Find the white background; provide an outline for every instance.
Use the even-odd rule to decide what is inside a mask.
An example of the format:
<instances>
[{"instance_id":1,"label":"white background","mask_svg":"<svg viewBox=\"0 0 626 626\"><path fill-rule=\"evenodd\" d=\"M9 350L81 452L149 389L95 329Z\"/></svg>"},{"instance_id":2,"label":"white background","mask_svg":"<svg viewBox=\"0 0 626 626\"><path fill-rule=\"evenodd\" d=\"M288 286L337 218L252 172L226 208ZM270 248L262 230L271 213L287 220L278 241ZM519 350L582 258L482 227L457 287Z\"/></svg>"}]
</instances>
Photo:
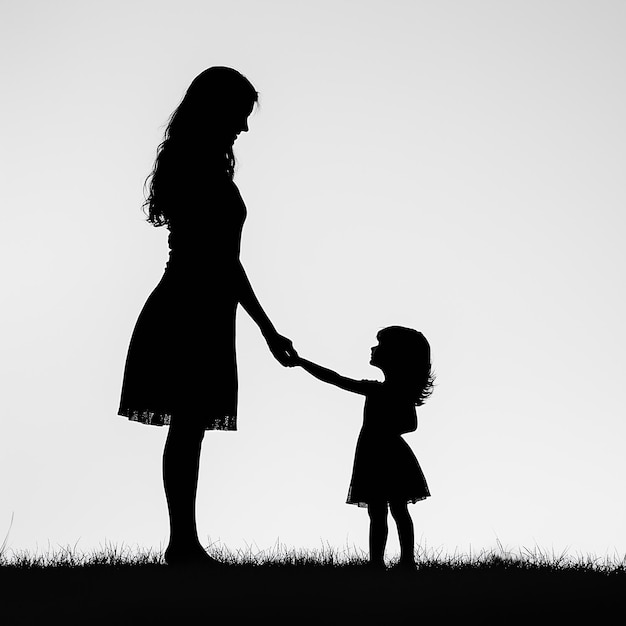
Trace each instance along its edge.
<instances>
[{"instance_id":1,"label":"white background","mask_svg":"<svg viewBox=\"0 0 626 626\"><path fill-rule=\"evenodd\" d=\"M167 262L166 232L144 222L142 188L168 117L195 76L209 65L230 65L246 75L261 94L261 105L235 147L239 165L236 180L249 209L241 256L258 295L280 332L292 338L300 354L359 379L379 376L367 361L377 330L392 323L422 330L431 342L438 386L420 413L420 429L406 437L423 466L433 497L411 507L418 542L450 552L503 544L586 553L626 553L624 358L625 187L626 5L619 0L429 1L64 1L5 0L0 4L2 277L1 338L0 540L15 517L8 541L14 550L73 544L87 551L107 542L157 548L167 541L167 518L159 471L166 429L136 424L116 415L126 350L136 317ZM238 326L240 391L239 432L206 434L197 507L201 537L235 548L281 542L298 548L367 546L367 513L344 504L363 400L275 363L254 324L240 311ZM392 526L390 555L398 548Z\"/></svg>"}]
</instances>

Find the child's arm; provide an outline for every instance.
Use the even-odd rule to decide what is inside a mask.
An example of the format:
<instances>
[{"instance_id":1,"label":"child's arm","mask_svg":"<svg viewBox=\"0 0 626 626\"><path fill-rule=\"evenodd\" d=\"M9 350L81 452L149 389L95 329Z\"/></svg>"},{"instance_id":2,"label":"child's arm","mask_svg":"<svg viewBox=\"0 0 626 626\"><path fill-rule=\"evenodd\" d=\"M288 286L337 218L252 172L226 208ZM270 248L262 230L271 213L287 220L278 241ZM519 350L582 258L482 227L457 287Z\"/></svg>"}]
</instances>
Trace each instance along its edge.
<instances>
[{"instance_id":1,"label":"child's arm","mask_svg":"<svg viewBox=\"0 0 626 626\"><path fill-rule=\"evenodd\" d=\"M369 385L373 384L369 381L357 380L345 377L329 369L323 367L305 359L297 357L294 363L295 366L300 366L312 375L322 381L336 386L348 391L365 395Z\"/></svg>"}]
</instances>

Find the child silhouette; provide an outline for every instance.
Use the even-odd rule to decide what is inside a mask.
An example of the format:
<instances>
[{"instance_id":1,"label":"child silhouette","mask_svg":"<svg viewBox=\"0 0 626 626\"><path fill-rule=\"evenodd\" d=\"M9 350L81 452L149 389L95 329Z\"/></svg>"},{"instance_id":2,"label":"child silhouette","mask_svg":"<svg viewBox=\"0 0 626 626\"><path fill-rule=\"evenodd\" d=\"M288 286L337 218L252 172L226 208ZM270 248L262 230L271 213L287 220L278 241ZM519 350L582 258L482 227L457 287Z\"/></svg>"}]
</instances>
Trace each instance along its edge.
<instances>
[{"instance_id":1,"label":"child silhouette","mask_svg":"<svg viewBox=\"0 0 626 626\"><path fill-rule=\"evenodd\" d=\"M407 505L430 496L427 484L417 459L401 434L417 430L416 406L420 406L432 393L434 378L431 371L430 346L423 334L410 328L393 326L382 329L377 335L378 345L372 348L370 363L381 369L384 375L384 382L351 379L297 356L292 365L300 366L319 380L365 396L364 421L357 443L347 503L367 507L370 520L369 546L370 552L370 565L373 569L384 570L384 553L388 532L387 517L389 508L397 526L401 551L400 561L397 567L400 571L415 571L414 550L414 529Z\"/></svg>"}]
</instances>

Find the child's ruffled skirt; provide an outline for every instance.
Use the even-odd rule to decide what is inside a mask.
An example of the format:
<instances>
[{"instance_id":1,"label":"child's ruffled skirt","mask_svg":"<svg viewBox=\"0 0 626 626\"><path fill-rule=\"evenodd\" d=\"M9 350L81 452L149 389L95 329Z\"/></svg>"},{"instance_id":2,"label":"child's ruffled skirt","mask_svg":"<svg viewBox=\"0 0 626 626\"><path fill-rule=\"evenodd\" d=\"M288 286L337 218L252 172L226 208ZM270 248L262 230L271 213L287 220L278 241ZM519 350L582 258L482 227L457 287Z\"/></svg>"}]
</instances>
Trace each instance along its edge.
<instances>
[{"instance_id":1,"label":"child's ruffled skirt","mask_svg":"<svg viewBox=\"0 0 626 626\"><path fill-rule=\"evenodd\" d=\"M378 432L369 432L363 428L358 439L353 466L353 471L346 503L365 507L372 502L401 502L414 503L431 495L425 478L418 461L407 443L400 435L392 436L383 436Z\"/></svg>"}]
</instances>

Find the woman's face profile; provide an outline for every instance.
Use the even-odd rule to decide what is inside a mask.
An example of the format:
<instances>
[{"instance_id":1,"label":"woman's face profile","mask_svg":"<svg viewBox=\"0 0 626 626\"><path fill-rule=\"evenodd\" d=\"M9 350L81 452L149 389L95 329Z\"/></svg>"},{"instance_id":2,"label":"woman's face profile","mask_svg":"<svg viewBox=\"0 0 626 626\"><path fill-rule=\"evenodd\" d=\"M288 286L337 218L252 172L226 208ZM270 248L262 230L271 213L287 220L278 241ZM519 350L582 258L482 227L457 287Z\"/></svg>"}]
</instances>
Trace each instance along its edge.
<instances>
[{"instance_id":1,"label":"woman's face profile","mask_svg":"<svg viewBox=\"0 0 626 626\"><path fill-rule=\"evenodd\" d=\"M248 119L252 111L253 106L249 106L234 114L229 124L229 140L231 145L233 144L241 132L248 132L249 128L248 125Z\"/></svg>"}]
</instances>

